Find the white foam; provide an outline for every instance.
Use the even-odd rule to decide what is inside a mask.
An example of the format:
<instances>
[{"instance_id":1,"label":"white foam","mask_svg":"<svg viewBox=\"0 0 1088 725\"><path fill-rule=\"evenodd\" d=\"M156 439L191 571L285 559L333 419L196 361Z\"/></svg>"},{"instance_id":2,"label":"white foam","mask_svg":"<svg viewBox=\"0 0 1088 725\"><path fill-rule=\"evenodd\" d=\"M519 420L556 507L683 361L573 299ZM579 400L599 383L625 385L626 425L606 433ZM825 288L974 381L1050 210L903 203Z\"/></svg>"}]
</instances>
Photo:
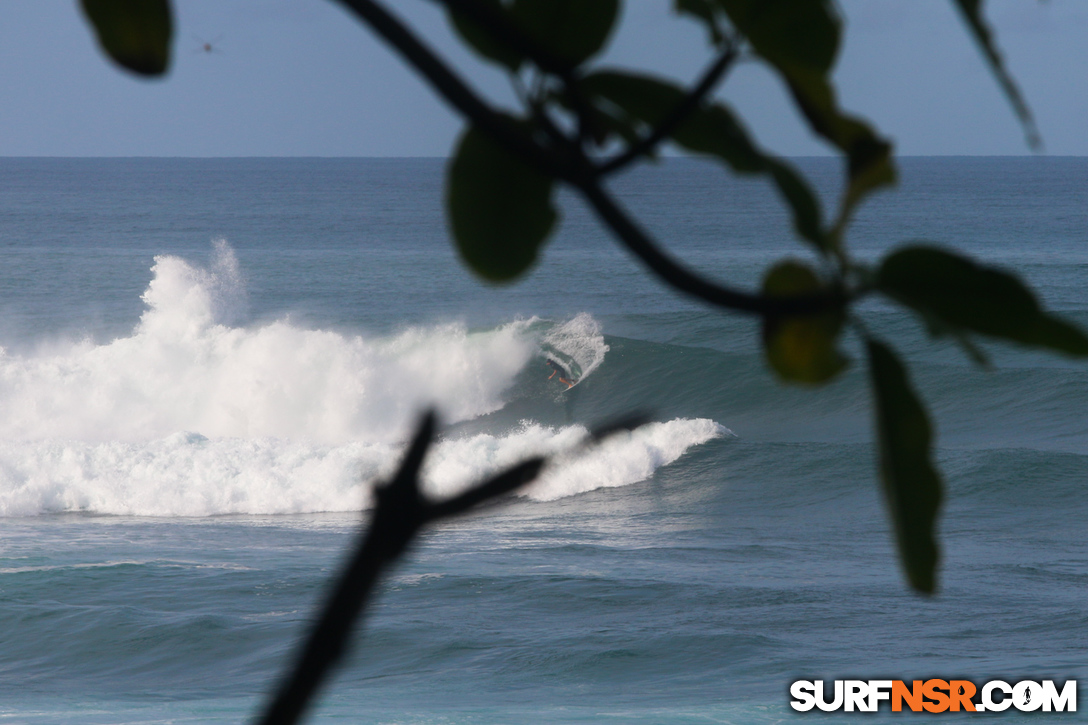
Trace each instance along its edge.
<instances>
[{"instance_id":1,"label":"white foam","mask_svg":"<svg viewBox=\"0 0 1088 725\"><path fill-rule=\"evenodd\" d=\"M436 406L447 423L468 420L498 410L519 373L542 347L563 353L580 366L582 380L601 364L608 349L597 321L586 313L551 328L537 319L512 322L490 331L470 332L461 323L409 329L384 338L301 328L286 320L255 326L240 325L247 304L242 274L232 250L220 240L207 270L173 256L155 257L152 280L142 298L148 307L131 335L101 345L87 339L24 355L0 353L0 517L78 511L125 515L186 516L354 511L369 505L369 481L389 475L420 408ZM559 460L524 494L542 500L643 480L693 447L728 432L710 420L676 420L649 426L609 442L591 455ZM443 497L529 455L569 450L587 434L580 426L551 428L525 422L517 431L440 441L432 450L426 469L428 490Z\"/></svg>"},{"instance_id":2,"label":"white foam","mask_svg":"<svg viewBox=\"0 0 1088 725\"><path fill-rule=\"evenodd\" d=\"M708 419L677 419L667 422L647 424L630 433L612 436L598 447L571 456L566 453L580 448L579 443L585 439L588 431L580 425L554 428L524 422L520 431L502 436L480 434L449 445L439 446L425 470L429 491L439 499L453 494L488 472L510 466L532 455L544 454L558 456L538 480L525 489L523 495L540 501L552 500L601 488L624 486L648 479L660 467L674 462L692 447L714 439L732 435L728 429Z\"/></svg>"},{"instance_id":3,"label":"white foam","mask_svg":"<svg viewBox=\"0 0 1088 725\"><path fill-rule=\"evenodd\" d=\"M0 516L24 516L49 512L82 511L109 514L153 516L202 516L222 514L268 514L358 510L367 503L362 481L394 465L398 447L388 444L356 444L329 446L275 439L208 438L182 434L144 443L122 442L90 443L74 441L8 442L0 445Z\"/></svg>"},{"instance_id":4,"label":"white foam","mask_svg":"<svg viewBox=\"0 0 1088 725\"><path fill-rule=\"evenodd\" d=\"M410 329L390 338L371 338L300 328L284 320L253 328L227 326L221 320L244 300L236 261L224 243L211 270L202 270L174 256L156 257L152 281L142 298L149 307L131 336L100 345L85 341L31 356L11 356L0 350L0 439L73 439L87 441L145 441L189 429L211 437L271 437L304 438L330 443L400 440L421 406L438 405L447 421L465 420L501 408L504 393L536 348L527 320L472 334L462 324Z\"/></svg>"},{"instance_id":5,"label":"white foam","mask_svg":"<svg viewBox=\"0 0 1088 725\"><path fill-rule=\"evenodd\" d=\"M52 512L81 511L105 514L173 517L230 514L277 514L360 510L370 504L370 483L388 477L403 451L401 445L379 442L328 445L279 439L206 438L197 434L183 433L148 442L9 441L0 443L0 516L24 516ZM614 437L592 452L574 457L562 457L522 494L538 500L549 500L599 488L628 485L649 478L659 467L671 463L692 447L729 433L713 421L680 419L646 426L630 434ZM553 454L575 448L587 433L580 425L554 428L528 423L506 435L485 434L437 442L429 455L424 472L427 491L438 498L452 495L495 471L536 454Z\"/></svg>"},{"instance_id":6,"label":"white foam","mask_svg":"<svg viewBox=\"0 0 1088 725\"><path fill-rule=\"evenodd\" d=\"M543 336L542 343L545 350L550 349L560 353L558 362L569 366L578 383L590 375L604 360L609 347L604 341L600 323L588 313L583 312L566 322L556 326Z\"/></svg>"}]
</instances>

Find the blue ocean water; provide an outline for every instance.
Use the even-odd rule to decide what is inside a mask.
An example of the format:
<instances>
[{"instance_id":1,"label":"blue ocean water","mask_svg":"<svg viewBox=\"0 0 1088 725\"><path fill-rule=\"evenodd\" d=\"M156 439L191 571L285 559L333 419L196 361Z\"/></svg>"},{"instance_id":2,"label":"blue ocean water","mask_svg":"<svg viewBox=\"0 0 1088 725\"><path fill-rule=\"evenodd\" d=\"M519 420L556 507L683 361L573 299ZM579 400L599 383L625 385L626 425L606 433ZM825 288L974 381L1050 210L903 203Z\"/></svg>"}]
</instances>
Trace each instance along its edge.
<instances>
[{"instance_id":1,"label":"blue ocean water","mask_svg":"<svg viewBox=\"0 0 1088 725\"><path fill-rule=\"evenodd\" d=\"M914 320L876 301L865 304L863 318L902 351L934 416L947 494L940 525L944 554L939 595L927 600L905 590L876 484L865 372L860 360L836 383L817 391L780 387L762 365L754 321L705 309L659 286L609 238L577 200L564 196L562 229L528 279L509 288L483 286L458 264L441 213L441 160L2 159L0 177L0 721L18 723L246 722L265 700L364 519L370 480L389 472L422 405L436 404L447 426L426 467L429 487L439 497L532 452L567 450L595 422L634 409L651 409L655 423L588 456L567 457L525 493L428 532L389 581L354 643L350 662L326 688L311 721L387 723L771 723L798 718L849 721L859 715L797 715L788 706L793 679L1083 679L1088 638L1088 496L1088 365L992 344L995 369L980 372L948 343L930 341ZM901 184L863 207L849 237L860 258L871 259L905 239L937 241L1019 271L1052 309L1088 325L1088 159L903 159ZM615 191L679 258L733 283L755 286L768 262L783 254L806 256L771 190L700 163L672 160L615 181ZM833 160L798 160L829 199L840 181ZM574 389L547 379L549 357L576 371ZM1002 722L1048 717L1005 713Z\"/></svg>"}]
</instances>

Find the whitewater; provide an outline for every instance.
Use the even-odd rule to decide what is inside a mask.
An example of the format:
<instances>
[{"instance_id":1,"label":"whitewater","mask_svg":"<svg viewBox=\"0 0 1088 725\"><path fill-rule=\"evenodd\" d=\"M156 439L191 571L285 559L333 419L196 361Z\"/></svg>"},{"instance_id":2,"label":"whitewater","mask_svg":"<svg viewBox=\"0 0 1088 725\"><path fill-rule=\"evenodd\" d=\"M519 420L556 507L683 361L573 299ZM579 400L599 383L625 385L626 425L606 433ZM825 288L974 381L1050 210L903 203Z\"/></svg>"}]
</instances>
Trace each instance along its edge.
<instances>
[{"instance_id":1,"label":"whitewater","mask_svg":"<svg viewBox=\"0 0 1088 725\"><path fill-rule=\"evenodd\" d=\"M500 410L517 377L542 356L542 345L574 362L580 383L591 375L608 353L598 323L586 313L555 325L536 319L516 320L489 330L469 331L463 323L408 328L391 336L364 336L300 327L285 319L257 326L231 326L246 306L245 279L233 249L219 239L207 269L170 254L155 257L151 281L141 298L147 308L131 335L100 344L88 339L26 355L0 354L0 404L7 413L0 425L0 517L65 512L154 516L309 513L359 510L369 504L369 486L394 470L405 440L423 410L434 407L446 424L470 420ZM722 426L707 419L678 419L650 425L568 461L563 457L588 435L584 425L549 427L527 419L510 432L440 439L425 468L425 487L436 496L451 495L493 472L533 455L547 454L558 460L524 495L543 500L644 480L694 446L730 433Z\"/></svg>"}]
</instances>

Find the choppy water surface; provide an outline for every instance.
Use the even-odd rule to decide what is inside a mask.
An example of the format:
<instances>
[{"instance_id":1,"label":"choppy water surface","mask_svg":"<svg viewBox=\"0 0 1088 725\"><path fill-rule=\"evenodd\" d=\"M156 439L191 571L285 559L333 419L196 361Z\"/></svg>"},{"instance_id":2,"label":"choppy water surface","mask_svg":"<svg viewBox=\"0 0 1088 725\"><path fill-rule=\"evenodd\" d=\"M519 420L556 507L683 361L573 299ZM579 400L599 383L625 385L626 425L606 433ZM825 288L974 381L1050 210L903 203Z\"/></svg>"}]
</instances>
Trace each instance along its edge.
<instances>
[{"instance_id":1,"label":"choppy water surface","mask_svg":"<svg viewBox=\"0 0 1088 725\"><path fill-rule=\"evenodd\" d=\"M0 640L0 719L23 723L243 722L267 693L366 514L371 480L390 472L421 406L437 405L447 426L427 463L427 487L446 496L493 470L535 453L568 451L600 420L635 409L652 410L655 423L589 454L566 456L523 494L428 533L385 588L347 667L327 689L314 720L404 723L598 722L765 723L791 719L787 685L797 678L1075 678L1083 674L1088 632L1088 495L1088 366L1017 349L995 348L996 369L983 373L889 307L868 303L864 317L903 351L935 416L948 493L940 528L946 551L940 596L926 601L904 590L875 481L864 370L860 365L820 392L779 387L761 365L753 322L704 310L651 282L569 198L561 231L528 281L508 289L476 283L453 259L441 219L441 162L425 160L2 160L0 169ZM906 239L939 240L1020 271L1054 310L1088 324L1088 162L1078 159L907 159L900 188L865 207L851 235L863 259ZM767 262L783 252L804 255L770 189L734 182L711 166L672 162L618 182L617 190L679 257L735 283L755 284ZM831 161L801 160L826 192L837 184ZM570 372L574 388L549 378L548 359Z\"/></svg>"}]
</instances>

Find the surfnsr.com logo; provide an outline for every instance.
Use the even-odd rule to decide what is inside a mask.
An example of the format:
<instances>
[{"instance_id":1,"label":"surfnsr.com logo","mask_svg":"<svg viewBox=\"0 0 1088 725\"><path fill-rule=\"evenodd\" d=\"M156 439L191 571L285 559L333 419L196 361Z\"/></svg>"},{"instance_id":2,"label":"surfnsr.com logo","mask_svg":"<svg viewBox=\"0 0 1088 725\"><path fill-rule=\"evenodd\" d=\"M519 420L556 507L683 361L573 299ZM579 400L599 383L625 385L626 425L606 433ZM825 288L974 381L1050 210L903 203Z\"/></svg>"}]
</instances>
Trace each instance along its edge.
<instances>
[{"instance_id":1,"label":"surfnsr.com logo","mask_svg":"<svg viewBox=\"0 0 1088 725\"><path fill-rule=\"evenodd\" d=\"M1012 684L999 680L992 680L979 687L967 680L913 680L910 684L901 680L835 680L832 688L826 688L823 680L797 680L790 686L791 708L805 713L816 708L822 711L876 712L885 701L893 712L1002 712L1012 707L1022 712L1075 712L1077 695L1076 680L1067 680L1060 688L1051 680L1034 681L1025 680Z\"/></svg>"}]
</instances>

